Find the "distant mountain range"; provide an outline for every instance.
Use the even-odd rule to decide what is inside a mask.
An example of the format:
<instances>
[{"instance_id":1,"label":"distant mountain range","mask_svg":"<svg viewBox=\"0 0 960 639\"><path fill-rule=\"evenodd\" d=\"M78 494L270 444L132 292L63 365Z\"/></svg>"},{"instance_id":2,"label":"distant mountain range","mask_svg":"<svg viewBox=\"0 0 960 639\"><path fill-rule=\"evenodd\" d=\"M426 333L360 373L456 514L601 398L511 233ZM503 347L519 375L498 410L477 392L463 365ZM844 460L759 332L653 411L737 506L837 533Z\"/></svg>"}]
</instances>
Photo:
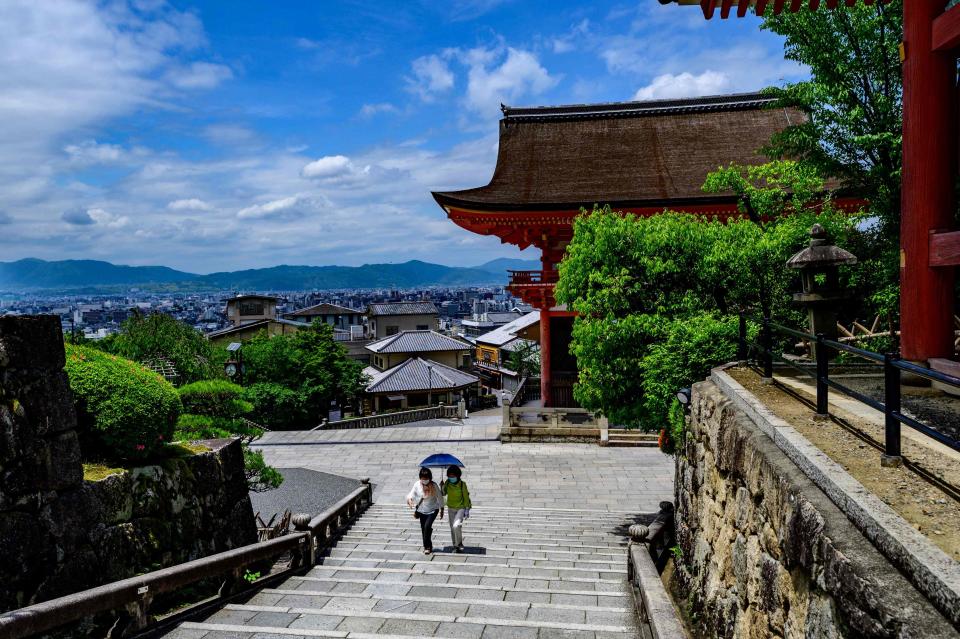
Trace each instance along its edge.
<instances>
[{"instance_id":1,"label":"distant mountain range","mask_svg":"<svg viewBox=\"0 0 960 639\"><path fill-rule=\"evenodd\" d=\"M507 281L507 270L531 270L540 268L539 261L500 258L475 267L451 267L415 260L393 264L368 264L357 267L335 266L297 266L283 265L267 268L198 275L160 266L131 267L92 260L73 260L51 261L29 258L11 262L0 262L0 290L23 291L44 289L93 291L106 288L113 289L134 287L173 290L226 290L267 291L354 288L369 288L503 284Z\"/></svg>"}]
</instances>

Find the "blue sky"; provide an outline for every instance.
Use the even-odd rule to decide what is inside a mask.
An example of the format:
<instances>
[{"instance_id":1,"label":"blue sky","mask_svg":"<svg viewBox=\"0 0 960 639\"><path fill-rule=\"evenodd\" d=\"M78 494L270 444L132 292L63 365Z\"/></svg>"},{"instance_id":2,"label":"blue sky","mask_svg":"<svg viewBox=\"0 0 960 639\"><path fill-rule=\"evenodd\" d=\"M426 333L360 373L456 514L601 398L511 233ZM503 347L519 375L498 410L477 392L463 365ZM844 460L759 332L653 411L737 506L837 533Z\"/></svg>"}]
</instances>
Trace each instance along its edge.
<instances>
[{"instance_id":1,"label":"blue sky","mask_svg":"<svg viewBox=\"0 0 960 639\"><path fill-rule=\"evenodd\" d=\"M782 59L782 41L760 29L756 18L705 22L697 7L662 6L655 0L616 3L525 0L408 0L400 2L114 0L5 0L0 6L0 204L0 262L26 257L103 259L126 264L161 264L198 273L286 264L358 264L419 259L452 265L475 265L496 257L522 255L494 238L476 236L453 225L431 199L429 191L479 186L490 180L496 156L499 105L553 104L648 99L747 91L802 78L805 70Z\"/></svg>"}]
</instances>

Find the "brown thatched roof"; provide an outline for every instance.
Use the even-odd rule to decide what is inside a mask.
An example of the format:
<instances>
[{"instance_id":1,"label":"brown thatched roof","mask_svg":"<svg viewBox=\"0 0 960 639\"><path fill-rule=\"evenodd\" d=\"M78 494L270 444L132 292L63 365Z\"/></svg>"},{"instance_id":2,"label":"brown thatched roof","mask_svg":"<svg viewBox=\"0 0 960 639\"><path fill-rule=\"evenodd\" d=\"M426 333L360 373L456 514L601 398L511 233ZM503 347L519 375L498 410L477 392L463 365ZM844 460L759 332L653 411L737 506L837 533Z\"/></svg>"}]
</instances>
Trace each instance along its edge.
<instances>
[{"instance_id":1,"label":"brown thatched roof","mask_svg":"<svg viewBox=\"0 0 960 639\"><path fill-rule=\"evenodd\" d=\"M707 173L729 163L756 164L767 161L757 150L769 142L772 134L805 118L800 112L788 109L769 109L772 99L757 93L702 98L534 108L503 108L498 159L493 177L488 186L460 191L433 193L440 205L483 210L535 210L588 207L594 204L635 205L705 204L730 198L702 193L701 188Z\"/></svg>"}]
</instances>

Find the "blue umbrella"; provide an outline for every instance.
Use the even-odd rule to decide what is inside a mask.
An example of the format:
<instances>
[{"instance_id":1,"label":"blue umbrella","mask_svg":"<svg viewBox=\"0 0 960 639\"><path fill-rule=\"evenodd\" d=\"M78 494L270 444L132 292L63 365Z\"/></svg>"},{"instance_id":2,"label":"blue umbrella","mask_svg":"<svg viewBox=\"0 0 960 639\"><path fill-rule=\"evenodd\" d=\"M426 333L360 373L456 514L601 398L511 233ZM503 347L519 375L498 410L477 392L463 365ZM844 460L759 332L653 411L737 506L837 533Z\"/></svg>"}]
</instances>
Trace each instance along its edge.
<instances>
[{"instance_id":1,"label":"blue umbrella","mask_svg":"<svg viewBox=\"0 0 960 639\"><path fill-rule=\"evenodd\" d=\"M458 459L454 456L449 454L434 454L421 461L419 465L421 467L440 467L457 466L465 469L465 465Z\"/></svg>"}]
</instances>

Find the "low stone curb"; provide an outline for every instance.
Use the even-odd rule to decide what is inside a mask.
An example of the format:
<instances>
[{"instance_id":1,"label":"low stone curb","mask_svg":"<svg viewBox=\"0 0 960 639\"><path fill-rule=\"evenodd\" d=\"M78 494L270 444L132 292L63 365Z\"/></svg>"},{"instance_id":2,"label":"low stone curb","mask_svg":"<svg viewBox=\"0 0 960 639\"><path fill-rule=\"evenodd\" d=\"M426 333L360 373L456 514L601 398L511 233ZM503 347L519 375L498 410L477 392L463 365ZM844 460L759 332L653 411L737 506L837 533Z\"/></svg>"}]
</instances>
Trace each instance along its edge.
<instances>
[{"instance_id":1,"label":"low stone curb","mask_svg":"<svg viewBox=\"0 0 960 639\"><path fill-rule=\"evenodd\" d=\"M629 552L629 565L631 569L631 581L636 599L636 605L640 623L647 625L653 639L687 639L689 636L679 618L678 614L649 554L649 547L645 544L631 544Z\"/></svg>"},{"instance_id":2,"label":"low stone curb","mask_svg":"<svg viewBox=\"0 0 960 639\"><path fill-rule=\"evenodd\" d=\"M740 411L744 412L830 499L881 553L894 563L952 624L960 627L960 565L914 528L904 519L784 420L777 416L724 370L737 364L731 364L712 370L711 379Z\"/></svg>"}]
</instances>

